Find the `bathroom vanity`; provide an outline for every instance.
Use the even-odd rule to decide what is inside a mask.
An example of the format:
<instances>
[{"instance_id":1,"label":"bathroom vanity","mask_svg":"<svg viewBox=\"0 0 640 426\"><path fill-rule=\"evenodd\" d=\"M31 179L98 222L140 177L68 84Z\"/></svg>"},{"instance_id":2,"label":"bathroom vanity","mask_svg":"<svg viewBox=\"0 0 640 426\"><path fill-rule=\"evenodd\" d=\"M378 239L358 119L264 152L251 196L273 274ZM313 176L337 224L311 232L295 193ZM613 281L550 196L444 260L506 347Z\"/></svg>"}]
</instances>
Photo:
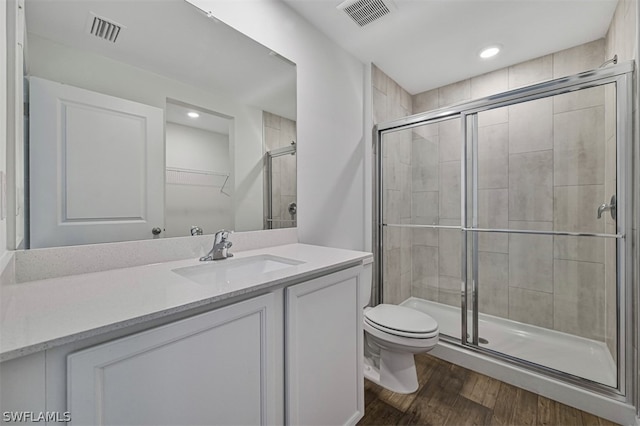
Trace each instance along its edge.
<instances>
[{"instance_id":1,"label":"bathroom vanity","mask_svg":"<svg viewBox=\"0 0 640 426\"><path fill-rule=\"evenodd\" d=\"M367 303L360 288L371 285L371 254L299 244L291 244L236 253L235 257L218 262L200 262L190 259L1 286L2 308L1 350L2 412L68 412L74 424L355 424L364 414L362 309Z\"/></svg>"}]
</instances>

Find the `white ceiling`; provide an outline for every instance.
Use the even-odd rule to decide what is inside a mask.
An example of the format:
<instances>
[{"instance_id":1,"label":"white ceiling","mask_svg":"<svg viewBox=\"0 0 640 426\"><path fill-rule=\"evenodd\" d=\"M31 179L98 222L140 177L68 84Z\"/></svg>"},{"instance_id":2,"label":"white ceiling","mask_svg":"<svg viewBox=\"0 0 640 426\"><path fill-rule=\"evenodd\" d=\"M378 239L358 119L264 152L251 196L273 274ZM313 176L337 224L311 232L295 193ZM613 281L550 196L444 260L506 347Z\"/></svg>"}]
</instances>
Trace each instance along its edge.
<instances>
[{"instance_id":1,"label":"white ceiling","mask_svg":"<svg viewBox=\"0 0 640 426\"><path fill-rule=\"evenodd\" d=\"M605 36L618 0L394 0L397 10L361 28L342 11L335 8L343 0L282 0L321 31L364 63L374 63L410 93L415 94L591 41ZM497 43L504 47L499 55L489 60L481 60L477 54L483 47Z\"/></svg>"},{"instance_id":2,"label":"white ceiling","mask_svg":"<svg viewBox=\"0 0 640 426\"><path fill-rule=\"evenodd\" d=\"M216 93L223 93L242 104L247 104L295 120L296 116L296 66L274 54L270 50L221 22L207 17L201 10L182 0L25 0L27 31L71 47L98 54ZM90 12L125 26L115 43L99 39L86 32Z\"/></svg>"},{"instance_id":3,"label":"white ceiling","mask_svg":"<svg viewBox=\"0 0 640 426\"><path fill-rule=\"evenodd\" d=\"M165 118L167 122L179 124L184 126L196 128L225 135L229 135L229 129L232 119L211 113L196 107L190 107L184 104L175 103L171 102L167 102L165 113ZM196 118L192 118L188 116L188 112L195 112L200 115Z\"/></svg>"}]
</instances>

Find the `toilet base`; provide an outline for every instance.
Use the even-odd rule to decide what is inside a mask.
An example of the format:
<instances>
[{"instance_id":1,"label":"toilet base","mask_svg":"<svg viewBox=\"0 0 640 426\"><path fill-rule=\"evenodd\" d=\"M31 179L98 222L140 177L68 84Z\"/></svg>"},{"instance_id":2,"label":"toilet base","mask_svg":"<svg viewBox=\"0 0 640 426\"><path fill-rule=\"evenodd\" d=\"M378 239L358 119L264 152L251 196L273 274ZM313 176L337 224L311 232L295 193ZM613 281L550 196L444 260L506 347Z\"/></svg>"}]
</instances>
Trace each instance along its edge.
<instances>
[{"instance_id":1,"label":"toilet base","mask_svg":"<svg viewBox=\"0 0 640 426\"><path fill-rule=\"evenodd\" d=\"M391 352L381 348L380 351L380 367L376 367L375 363L372 360L365 357L364 368L364 376L369 380L389 390L397 393L408 394L415 392L418 388L417 374L414 359L414 355L410 353Z\"/></svg>"}]
</instances>

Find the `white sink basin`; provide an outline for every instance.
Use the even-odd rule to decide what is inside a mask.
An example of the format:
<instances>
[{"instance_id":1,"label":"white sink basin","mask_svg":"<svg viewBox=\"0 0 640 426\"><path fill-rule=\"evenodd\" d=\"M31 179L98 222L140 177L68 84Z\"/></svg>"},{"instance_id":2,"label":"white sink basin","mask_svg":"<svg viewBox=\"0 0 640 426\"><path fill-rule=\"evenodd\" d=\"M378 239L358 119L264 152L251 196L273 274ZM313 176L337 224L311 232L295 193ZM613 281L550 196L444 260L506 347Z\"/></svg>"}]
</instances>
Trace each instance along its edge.
<instances>
[{"instance_id":1,"label":"white sink basin","mask_svg":"<svg viewBox=\"0 0 640 426\"><path fill-rule=\"evenodd\" d=\"M231 258L222 260L205 262L201 264L194 266L173 269L172 271L194 282L205 285L209 285L219 283L228 283L240 281L252 277L295 266L304 263L296 260L270 255L258 255L245 258Z\"/></svg>"}]
</instances>

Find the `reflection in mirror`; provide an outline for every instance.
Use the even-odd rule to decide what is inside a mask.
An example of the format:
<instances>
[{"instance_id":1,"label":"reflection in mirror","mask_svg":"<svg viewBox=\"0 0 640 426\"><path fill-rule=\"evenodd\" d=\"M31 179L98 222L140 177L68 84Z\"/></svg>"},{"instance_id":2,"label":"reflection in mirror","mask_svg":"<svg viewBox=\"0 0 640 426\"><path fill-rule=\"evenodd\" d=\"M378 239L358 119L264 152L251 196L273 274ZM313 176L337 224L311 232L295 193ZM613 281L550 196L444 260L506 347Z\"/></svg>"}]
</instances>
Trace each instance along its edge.
<instances>
[{"instance_id":1,"label":"reflection in mirror","mask_svg":"<svg viewBox=\"0 0 640 426\"><path fill-rule=\"evenodd\" d=\"M267 151L265 155L265 229L275 229L295 227L297 222L297 195L296 172L296 122L264 111L263 119L265 147Z\"/></svg>"},{"instance_id":2,"label":"reflection in mirror","mask_svg":"<svg viewBox=\"0 0 640 426\"><path fill-rule=\"evenodd\" d=\"M296 226L295 148L285 159L266 154L280 148L296 146L295 64L212 18L183 0L136 0L121 2L106 0L26 0L27 47L25 51L30 103L29 128L29 246L33 248L191 235L192 226L211 234L222 227L242 231ZM206 122L221 124L224 129L198 123ZM264 169L272 157L270 173ZM185 115L197 111L198 119Z\"/></svg>"},{"instance_id":3,"label":"reflection in mirror","mask_svg":"<svg viewBox=\"0 0 640 426\"><path fill-rule=\"evenodd\" d=\"M165 225L165 237L184 236L191 232L192 227L196 227L206 234L221 229L231 229L233 225L231 190L229 182L231 167L229 144L229 129L233 121L226 117L222 117L197 107L169 101L166 108L165 142L166 146Z\"/></svg>"}]
</instances>

